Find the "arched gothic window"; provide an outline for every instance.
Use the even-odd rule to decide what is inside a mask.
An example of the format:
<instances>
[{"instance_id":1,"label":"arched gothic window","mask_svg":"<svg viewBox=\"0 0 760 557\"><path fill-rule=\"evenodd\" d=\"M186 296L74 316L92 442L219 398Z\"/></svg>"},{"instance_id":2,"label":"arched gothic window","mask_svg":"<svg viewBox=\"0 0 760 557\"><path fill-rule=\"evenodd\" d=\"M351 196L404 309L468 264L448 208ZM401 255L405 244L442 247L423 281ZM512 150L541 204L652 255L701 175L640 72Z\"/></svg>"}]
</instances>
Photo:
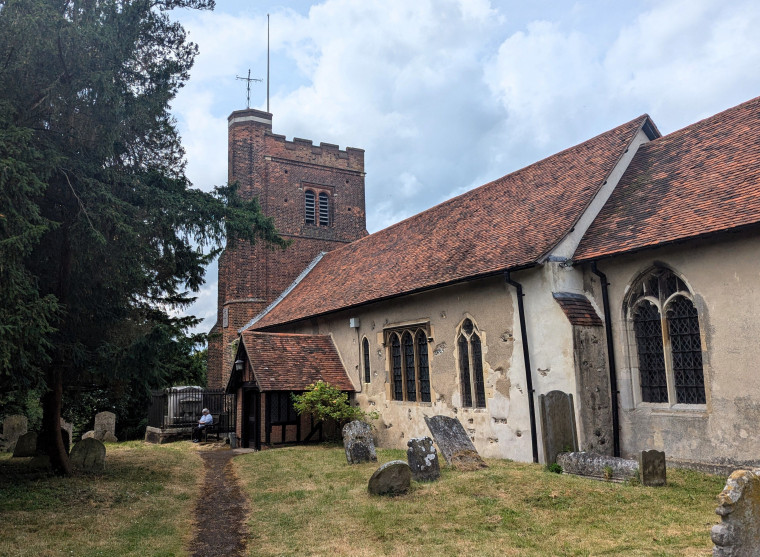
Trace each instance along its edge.
<instances>
[{"instance_id":1,"label":"arched gothic window","mask_svg":"<svg viewBox=\"0 0 760 557\"><path fill-rule=\"evenodd\" d=\"M485 386L483 370L481 341L478 332L470 319L464 319L457 341L459 356L459 366L462 403L462 407L486 408Z\"/></svg>"},{"instance_id":2,"label":"arched gothic window","mask_svg":"<svg viewBox=\"0 0 760 557\"><path fill-rule=\"evenodd\" d=\"M431 402L431 396L428 345L428 336L422 329L404 328L403 329L391 330L386 331L387 339L386 345L390 345L391 377L391 394L393 400L413 402Z\"/></svg>"},{"instance_id":3,"label":"arched gothic window","mask_svg":"<svg viewBox=\"0 0 760 557\"><path fill-rule=\"evenodd\" d=\"M364 370L364 382L369 383L371 379L370 366L369 340L365 337L362 343L363 358Z\"/></svg>"},{"instance_id":4,"label":"arched gothic window","mask_svg":"<svg viewBox=\"0 0 760 557\"><path fill-rule=\"evenodd\" d=\"M316 223L315 216L315 195L314 191L310 190L305 190L305 223L313 225Z\"/></svg>"},{"instance_id":5,"label":"arched gothic window","mask_svg":"<svg viewBox=\"0 0 760 557\"><path fill-rule=\"evenodd\" d=\"M684 282L671 271L666 269L655 269L640 279L630 295L628 305L628 315L633 327L638 358L639 378L642 401L654 403L704 404L706 400L698 313L693 302L693 296Z\"/></svg>"}]
</instances>

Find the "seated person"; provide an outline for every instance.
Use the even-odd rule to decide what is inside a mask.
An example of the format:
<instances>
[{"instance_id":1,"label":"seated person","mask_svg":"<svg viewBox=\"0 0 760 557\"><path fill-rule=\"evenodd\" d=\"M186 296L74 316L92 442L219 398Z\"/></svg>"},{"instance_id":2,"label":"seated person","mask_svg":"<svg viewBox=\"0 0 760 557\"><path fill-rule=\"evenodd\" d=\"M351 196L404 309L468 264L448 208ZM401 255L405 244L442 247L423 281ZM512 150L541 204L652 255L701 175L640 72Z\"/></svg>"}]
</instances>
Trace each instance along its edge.
<instances>
[{"instance_id":1,"label":"seated person","mask_svg":"<svg viewBox=\"0 0 760 557\"><path fill-rule=\"evenodd\" d=\"M213 416L209 412L207 408L202 409L202 417L198 420L198 425L193 428L192 435L192 439L194 443L198 443L200 440L202 431L213 424Z\"/></svg>"}]
</instances>

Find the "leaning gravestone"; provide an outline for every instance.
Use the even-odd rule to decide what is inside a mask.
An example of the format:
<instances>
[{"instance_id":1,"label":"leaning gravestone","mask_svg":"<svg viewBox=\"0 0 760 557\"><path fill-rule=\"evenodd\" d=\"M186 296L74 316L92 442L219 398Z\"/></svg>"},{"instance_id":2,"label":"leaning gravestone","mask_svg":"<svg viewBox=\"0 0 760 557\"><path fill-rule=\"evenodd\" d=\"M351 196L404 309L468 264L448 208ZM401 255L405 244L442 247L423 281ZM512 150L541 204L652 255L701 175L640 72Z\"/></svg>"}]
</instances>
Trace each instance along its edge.
<instances>
[{"instance_id":1,"label":"leaning gravestone","mask_svg":"<svg viewBox=\"0 0 760 557\"><path fill-rule=\"evenodd\" d=\"M95 415L94 426L95 438L105 442L116 442L117 440L115 436L116 415L112 412L104 411Z\"/></svg>"},{"instance_id":2,"label":"leaning gravestone","mask_svg":"<svg viewBox=\"0 0 760 557\"><path fill-rule=\"evenodd\" d=\"M75 444L71 452L70 461L73 468L79 471L86 472L100 472L104 471L106 450L104 444L100 441L91 437L90 439L85 439Z\"/></svg>"},{"instance_id":3,"label":"leaning gravestone","mask_svg":"<svg viewBox=\"0 0 760 557\"><path fill-rule=\"evenodd\" d=\"M409 490L411 483L411 471L409 466L406 462L399 460L395 460L384 464L373 473L368 483L368 490L371 495L397 495L405 493Z\"/></svg>"},{"instance_id":4,"label":"leaning gravestone","mask_svg":"<svg viewBox=\"0 0 760 557\"><path fill-rule=\"evenodd\" d=\"M564 452L577 451L578 447L572 395L557 390L538 396L541 427L543 435L543 447L546 464L555 464L558 453Z\"/></svg>"},{"instance_id":5,"label":"leaning gravestone","mask_svg":"<svg viewBox=\"0 0 760 557\"><path fill-rule=\"evenodd\" d=\"M711 538L714 544L713 557L732 557L755 556L760 552L760 498L760 469L753 470L737 470L730 475L723 490L718 497L719 505L716 510L717 514L721 516L722 522L712 527Z\"/></svg>"},{"instance_id":6,"label":"leaning gravestone","mask_svg":"<svg viewBox=\"0 0 760 557\"><path fill-rule=\"evenodd\" d=\"M426 423L435 441L448 464L453 467L460 470L474 470L487 467L475 448L460 422L454 418L439 415L432 417L425 416Z\"/></svg>"},{"instance_id":7,"label":"leaning gravestone","mask_svg":"<svg viewBox=\"0 0 760 557\"><path fill-rule=\"evenodd\" d=\"M372 461L377 461L376 453L372 435L372 430L370 424L355 420L343 426L342 434L347 461L350 464L355 464Z\"/></svg>"},{"instance_id":8,"label":"leaning gravestone","mask_svg":"<svg viewBox=\"0 0 760 557\"><path fill-rule=\"evenodd\" d=\"M37 434L34 432L28 432L19 437L14 448L13 457L32 457L37 455Z\"/></svg>"},{"instance_id":9,"label":"leaning gravestone","mask_svg":"<svg viewBox=\"0 0 760 557\"><path fill-rule=\"evenodd\" d=\"M650 450L641 452L639 467L642 484L646 486L662 486L666 485L666 463L664 451Z\"/></svg>"},{"instance_id":10,"label":"leaning gravestone","mask_svg":"<svg viewBox=\"0 0 760 557\"><path fill-rule=\"evenodd\" d=\"M22 415L12 415L5 418L3 422L3 431L2 436L5 441L7 447L7 451L13 451L16 443L20 436L27 433L28 422L26 416Z\"/></svg>"},{"instance_id":11,"label":"leaning gravestone","mask_svg":"<svg viewBox=\"0 0 760 557\"><path fill-rule=\"evenodd\" d=\"M408 447L407 454L409 467L411 468L412 479L419 482L424 481L432 481L437 480L440 476L440 469L436 451L432 439L428 437L422 438L412 438L407 443Z\"/></svg>"}]
</instances>

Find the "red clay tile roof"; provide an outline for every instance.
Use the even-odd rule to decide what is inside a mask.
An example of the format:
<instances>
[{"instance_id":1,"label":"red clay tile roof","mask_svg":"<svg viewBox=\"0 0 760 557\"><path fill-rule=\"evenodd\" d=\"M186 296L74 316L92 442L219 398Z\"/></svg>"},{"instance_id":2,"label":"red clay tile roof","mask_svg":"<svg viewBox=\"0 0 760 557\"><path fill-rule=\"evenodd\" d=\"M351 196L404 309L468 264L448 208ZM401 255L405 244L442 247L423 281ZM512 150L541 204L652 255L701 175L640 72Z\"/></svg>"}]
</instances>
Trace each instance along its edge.
<instances>
[{"instance_id":1,"label":"red clay tile roof","mask_svg":"<svg viewBox=\"0 0 760 557\"><path fill-rule=\"evenodd\" d=\"M589 140L443 203L383 230L328 253L292 292L253 327L260 328L285 323L415 291L531 265L550 250L566 235L595 195L638 131L648 119L645 115Z\"/></svg>"},{"instance_id":2,"label":"red clay tile roof","mask_svg":"<svg viewBox=\"0 0 760 557\"><path fill-rule=\"evenodd\" d=\"M574 256L575 261L587 260L636 250L749 225L760 222L760 97L747 102L641 146L612 195L583 238Z\"/></svg>"},{"instance_id":3,"label":"red clay tile roof","mask_svg":"<svg viewBox=\"0 0 760 557\"><path fill-rule=\"evenodd\" d=\"M345 370L331 337L327 335L309 335L249 332L247 331L241 334L243 344L251 363L256 381L261 391L302 391L312 384L322 380L343 391L351 391L355 390Z\"/></svg>"},{"instance_id":4,"label":"red clay tile roof","mask_svg":"<svg viewBox=\"0 0 760 557\"><path fill-rule=\"evenodd\" d=\"M559 292L552 295L564 312L572 325L585 326L602 326L603 322L594 308L587 298L583 295L579 294Z\"/></svg>"}]
</instances>

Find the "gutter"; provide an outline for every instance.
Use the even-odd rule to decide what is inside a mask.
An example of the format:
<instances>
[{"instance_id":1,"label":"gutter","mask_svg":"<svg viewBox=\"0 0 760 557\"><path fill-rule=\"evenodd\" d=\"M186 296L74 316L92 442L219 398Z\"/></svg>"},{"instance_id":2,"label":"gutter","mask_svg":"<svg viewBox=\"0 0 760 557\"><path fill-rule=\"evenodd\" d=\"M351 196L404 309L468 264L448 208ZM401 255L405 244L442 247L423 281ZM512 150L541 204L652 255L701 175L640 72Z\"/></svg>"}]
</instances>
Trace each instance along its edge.
<instances>
[{"instance_id":1,"label":"gutter","mask_svg":"<svg viewBox=\"0 0 760 557\"><path fill-rule=\"evenodd\" d=\"M612 416L613 440L613 456L620 457L619 415L618 394L619 396L616 374L616 367L613 346L611 316L609 301L608 288L609 284L606 275L602 272L598 270L596 260L591 262L592 272L600 278L602 295L607 348L610 388L610 396Z\"/></svg>"},{"instance_id":2,"label":"gutter","mask_svg":"<svg viewBox=\"0 0 760 557\"><path fill-rule=\"evenodd\" d=\"M537 433L534 398L534 393L530 360L523 299L524 296L521 284L511 279L510 275L510 271L505 271L504 275L506 283L516 288L521 335L522 339L523 353L526 376L526 385L528 393L529 410L533 463L539 463L538 456Z\"/></svg>"}]
</instances>

